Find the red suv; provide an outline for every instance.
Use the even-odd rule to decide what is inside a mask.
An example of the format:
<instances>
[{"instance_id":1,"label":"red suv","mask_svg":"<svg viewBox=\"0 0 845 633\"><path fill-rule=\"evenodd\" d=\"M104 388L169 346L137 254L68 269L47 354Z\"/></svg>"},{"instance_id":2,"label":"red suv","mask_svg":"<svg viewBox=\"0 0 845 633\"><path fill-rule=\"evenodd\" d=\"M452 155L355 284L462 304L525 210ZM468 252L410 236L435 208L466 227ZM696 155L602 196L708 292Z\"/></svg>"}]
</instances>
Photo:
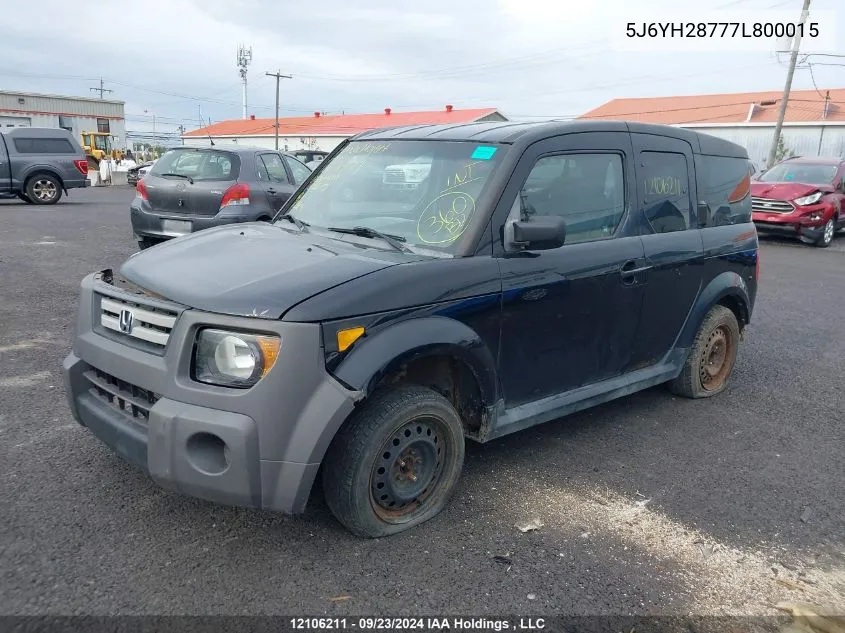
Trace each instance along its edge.
<instances>
[{"instance_id":1,"label":"red suv","mask_svg":"<svg viewBox=\"0 0 845 633\"><path fill-rule=\"evenodd\" d=\"M822 247L830 246L836 232L845 226L845 158L792 158L781 162L762 174L751 184L752 200L752 218L760 234L769 233L798 236L802 241Z\"/></svg>"}]
</instances>

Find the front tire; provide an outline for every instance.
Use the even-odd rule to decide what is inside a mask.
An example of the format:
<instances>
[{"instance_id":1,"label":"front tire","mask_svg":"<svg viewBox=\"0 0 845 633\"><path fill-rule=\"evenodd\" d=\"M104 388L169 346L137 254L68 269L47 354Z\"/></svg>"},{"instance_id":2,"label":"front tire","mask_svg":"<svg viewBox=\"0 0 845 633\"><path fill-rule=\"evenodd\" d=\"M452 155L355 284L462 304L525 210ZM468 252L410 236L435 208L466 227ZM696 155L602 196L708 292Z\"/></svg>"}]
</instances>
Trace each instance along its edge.
<instances>
[{"instance_id":1,"label":"front tire","mask_svg":"<svg viewBox=\"0 0 845 633\"><path fill-rule=\"evenodd\" d=\"M816 247L824 248L828 247L832 243L834 235L836 232L836 222L835 218L830 218L824 226L822 235L819 238L815 243Z\"/></svg>"},{"instance_id":2,"label":"front tire","mask_svg":"<svg viewBox=\"0 0 845 633\"><path fill-rule=\"evenodd\" d=\"M725 390L735 363L740 335L739 325L733 312L724 306L715 305L706 316L699 329L694 343L680 375L669 383L670 390L677 395L692 398L702 398L715 396Z\"/></svg>"},{"instance_id":3,"label":"front tire","mask_svg":"<svg viewBox=\"0 0 845 633\"><path fill-rule=\"evenodd\" d=\"M26 195L34 204L45 205L56 204L60 199L62 195L62 186L59 180L53 175L44 173L45 174L36 174L28 179L25 189Z\"/></svg>"},{"instance_id":4,"label":"front tire","mask_svg":"<svg viewBox=\"0 0 845 633\"><path fill-rule=\"evenodd\" d=\"M433 390L418 386L404 386L372 396L344 425L335 437L325 457L322 482L326 502L337 519L355 535L375 538L402 532L433 518L443 509L453 492L462 468L465 445L461 420L449 401Z\"/></svg>"}]
</instances>

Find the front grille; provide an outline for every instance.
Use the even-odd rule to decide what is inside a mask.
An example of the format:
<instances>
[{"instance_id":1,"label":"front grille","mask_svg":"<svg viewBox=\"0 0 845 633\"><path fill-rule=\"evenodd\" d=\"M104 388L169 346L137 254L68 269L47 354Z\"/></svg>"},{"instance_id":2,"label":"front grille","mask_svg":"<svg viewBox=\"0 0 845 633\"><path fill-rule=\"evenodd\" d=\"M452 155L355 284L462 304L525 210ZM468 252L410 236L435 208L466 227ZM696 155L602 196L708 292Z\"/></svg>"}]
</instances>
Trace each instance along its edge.
<instances>
[{"instance_id":1,"label":"front grille","mask_svg":"<svg viewBox=\"0 0 845 633\"><path fill-rule=\"evenodd\" d=\"M752 197L752 211L771 213L778 213L785 214L792 213L795 209L791 203L787 201L762 198Z\"/></svg>"},{"instance_id":2,"label":"front grille","mask_svg":"<svg viewBox=\"0 0 845 633\"><path fill-rule=\"evenodd\" d=\"M404 170L400 169L386 169L384 173L384 183L400 183L405 182L405 178L406 179Z\"/></svg>"},{"instance_id":3,"label":"front grille","mask_svg":"<svg viewBox=\"0 0 845 633\"><path fill-rule=\"evenodd\" d=\"M149 390L138 387L95 368L92 368L84 372L84 376L92 384L90 392L104 402L134 421L144 424L148 422L150 410L155 403L159 400L160 396Z\"/></svg>"},{"instance_id":4,"label":"front grille","mask_svg":"<svg viewBox=\"0 0 845 633\"><path fill-rule=\"evenodd\" d=\"M177 320L177 313L147 304L101 295L100 300L100 326L120 335L127 340L134 340L141 343L155 351L163 351L167 344L171 332Z\"/></svg>"}]
</instances>

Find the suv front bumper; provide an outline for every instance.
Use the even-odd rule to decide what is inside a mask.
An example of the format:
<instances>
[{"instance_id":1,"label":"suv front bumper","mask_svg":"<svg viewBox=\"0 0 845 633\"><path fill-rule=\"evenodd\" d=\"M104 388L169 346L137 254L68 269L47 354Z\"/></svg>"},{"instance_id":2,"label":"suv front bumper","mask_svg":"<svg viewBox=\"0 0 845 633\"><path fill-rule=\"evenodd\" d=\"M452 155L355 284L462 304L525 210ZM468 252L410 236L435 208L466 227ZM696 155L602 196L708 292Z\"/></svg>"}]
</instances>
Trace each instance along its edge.
<instances>
[{"instance_id":1,"label":"suv front bumper","mask_svg":"<svg viewBox=\"0 0 845 633\"><path fill-rule=\"evenodd\" d=\"M169 305L179 315L162 355L132 346L125 335L98 330L94 316L99 317L99 295L139 303L139 296L127 295L92 275L83 280L78 324L73 349L62 364L66 389L73 417L119 454L145 471L162 487L219 503L298 513L304 511L322 457L338 428L352 411L361 393L347 389L326 373L319 325L208 314ZM197 383L190 378L191 357L197 330L208 325L219 328L275 333L282 338L282 350L275 365L259 383L249 389L230 389Z\"/></svg>"}]
</instances>

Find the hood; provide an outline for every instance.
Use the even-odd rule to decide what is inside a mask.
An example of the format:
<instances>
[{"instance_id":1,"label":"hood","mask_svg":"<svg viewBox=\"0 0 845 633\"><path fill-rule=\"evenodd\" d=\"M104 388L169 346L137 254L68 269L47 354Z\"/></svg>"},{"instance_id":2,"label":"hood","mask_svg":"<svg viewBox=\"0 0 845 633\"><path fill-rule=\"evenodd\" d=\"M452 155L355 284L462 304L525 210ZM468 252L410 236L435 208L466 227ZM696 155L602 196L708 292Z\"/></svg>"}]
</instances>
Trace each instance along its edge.
<instances>
[{"instance_id":1,"label":"hood","mask_svg":"<svg viewBox=\"0 0 845 633\"><path fill-rule=\"evenodd\" d=\"M407 254L371 249L309 234L294 234L270 224L256 223L211 228L146 249L131 256L121 267L120 273L134 284L181 304L210 312L277 319L296 304L337 285L408 260Z\"/></svg>"},{"instance_id":2,"label":"hood","mask_svg":"<svg viewBox=\"0 0 845 633\"><path fill-rule=\"evenodd\" d=\"M829 192L834 190L830 185L819 185L794 182L752 182L751 187L752 196L777 200L790 201L808 195L817 191Z\"/></svg>"}]
</instances>

